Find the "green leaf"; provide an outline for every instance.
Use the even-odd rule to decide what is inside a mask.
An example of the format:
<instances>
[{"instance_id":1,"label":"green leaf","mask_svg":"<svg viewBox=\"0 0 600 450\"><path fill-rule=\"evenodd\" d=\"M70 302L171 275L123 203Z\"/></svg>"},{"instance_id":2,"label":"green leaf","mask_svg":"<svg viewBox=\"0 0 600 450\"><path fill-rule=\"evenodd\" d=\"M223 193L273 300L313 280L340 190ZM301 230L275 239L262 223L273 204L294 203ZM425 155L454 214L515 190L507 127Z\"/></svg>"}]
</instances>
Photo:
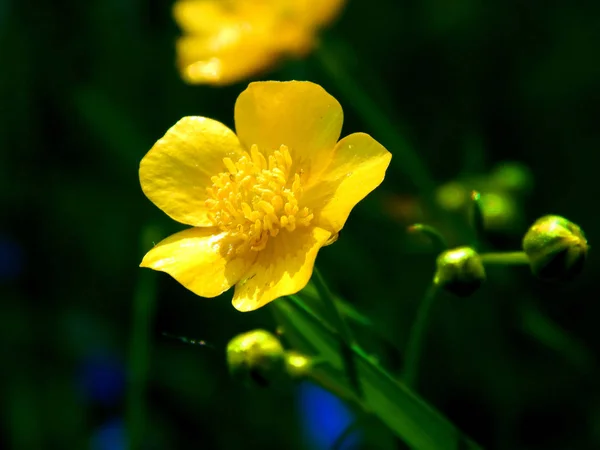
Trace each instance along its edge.
<instances>
[{"instance_id":1,"label":"green leaf","mask_svg":"<svg viewBox=\"0 0 600 450\"><path fill-rule=\"evenodd\" d=\"M373 327L373 323L370 318L360 312L352 305L334 294L332 294L337 307L345 318L349 319L351 322L361 326L369 328ZM319 295L312 281L310 281L308 285L302 290L303 297L307 296L314 301L319 301Z\"/></svg>"},{"instance_id":2,"label":"green leaf","mask_svg":"<svg viewBox=\"0 0 600 450\"><path fill-rule=\"evenodd\" d=\"M357 372L363 392L360 400L356 398L344 372L344 364L339 352L339 335L328 323L314 313L310 306L295 297L273 302L271 307L276 319L283 328L283 337L297 350L325 362L315 366L312 375L317 382L341 397L356 403L365 411L374 414L400 438L413 448L419 450L443 450L476 449L480 448L461 432L442 415L404 385L389 374L357 346L352 348L356 361Z\"/></svg>"}]
</instances>

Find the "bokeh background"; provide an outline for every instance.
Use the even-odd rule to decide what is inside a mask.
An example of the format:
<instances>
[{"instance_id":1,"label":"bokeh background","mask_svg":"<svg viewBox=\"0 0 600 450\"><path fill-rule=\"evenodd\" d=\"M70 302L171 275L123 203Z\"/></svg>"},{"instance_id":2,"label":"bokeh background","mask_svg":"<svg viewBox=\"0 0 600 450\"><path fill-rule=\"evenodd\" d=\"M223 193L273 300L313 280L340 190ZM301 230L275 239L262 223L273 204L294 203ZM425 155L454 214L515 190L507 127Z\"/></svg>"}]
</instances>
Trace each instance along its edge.
<instances>
[{"instance_id":1,"label":"bokeh background","mask_svg":"<svg viewBox=\"0 0 600 450\"><path fill-rule=\"evenodd\" d=\"M139 189L138 162L160 136L183 115L203 115L233 126L233 104L247 83L221 88L185 86L174 67L174 42L179 32L171 17L172 2L165 0L106 0L34 2L27 0L0 0L0 308L0 449L125 449L128 424L137 431L143 449L327 449L355 413L315 386L304 382L291 389L246 390L228 379L223 348L233 335L258 327L276 329L268 308L245 315L232 309L229 293L211 300L196 297L166 275L138 269L140 258L155 240L182 229L148 201ZM342 15L321 37L336 59L328 62L367 92L429 168L439 186L458 180L466 190L482 184L472 178L491 173L503 161L517 161L530 171L525 188L503 200L515 202L508 223L489 231L488 246L497 250L517 250L528 223L547 213L562 214L582 226L593 246L600 221L596 200L600 141L600 3L591 1L350 0ZM600 449L598 261L592 252L582 276L567 285L547 285L533 278L526 267L489 269L487 283L473 296L462 300L443 293L436 301L424 353L420 393L486 449ZM321 252L317 262L333 289L374 322L380 344L377 350L389 369L399 374L402 351L417 306L432 276L435 253L428 243L405 233L408 223L431 218L419 205L419 191L404 170L400 148L378 135L316 55L285 63L259 79L300 79L316 81L342 102L346 116L343 133L369 131L395 155L383 186L355 209L339 241ZM406 447L381 425L369 423L342 448L400 449ZM464 244L465 208L459 208L441 230L453 244ZM207 341L205 346L185 344L162 333Z\"/></svg>"}]
</instances>

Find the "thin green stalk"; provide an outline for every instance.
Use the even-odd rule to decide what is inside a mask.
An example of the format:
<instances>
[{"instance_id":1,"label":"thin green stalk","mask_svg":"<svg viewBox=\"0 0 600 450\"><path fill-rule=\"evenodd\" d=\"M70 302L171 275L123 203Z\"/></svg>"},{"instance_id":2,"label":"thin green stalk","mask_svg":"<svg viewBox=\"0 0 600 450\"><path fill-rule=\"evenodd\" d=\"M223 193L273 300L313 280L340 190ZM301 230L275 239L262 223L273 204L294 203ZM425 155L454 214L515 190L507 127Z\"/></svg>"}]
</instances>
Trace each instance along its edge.
<instances>
[{"instance_id":1,"label":"thin green stalk","mask_svg":"<svg viewBox=\"0 0 600 450\"><path fill-rule=\"evenodd\" d=\"M426 292L418 308L417 315L410 332L407 344L404 361L404 374L403 379L406 385L410 387L414 387L418 378L419 368L424 338L426 334L430 313L437 291L437 287L432 283Z\"/></svg>"},{"instance_id":2,"label":"thin green stalk","mask_svg":"<svg viewBox=\"0 0 600 450\"><path fill-rule=\"evenodd\" d=\"M472 244L473 248L478 249L483 241L485 240L485 228L483 208L483 204L481 198L481 194L477 191L471 191L471 201L470 220L474 235Z\"/></svg>"},{"instance_id":3,"label":"thin green stalk","mask_svg":"<svg viewBox=\"0 0 600 450\"><path fill-rule=\"evenodd\" d=\"M128 450L137 450L142 448L146 424L146 401L147 375L149 364L151 336L151 328L154 318L156 299L156 279L153 273L148 270L139 269L139 278L134 293L133 301L132 328L129 352L129 370L128 389L126 401L126 413L128 433ZM152 242L153 230L147 229L142 232L142 246L146 251L148 246L143 244Z\"/></svg>"},{"instance_id":4,"label":"thin green stalk","mask_svg":"<svg viewBox=\"0 0 600 450\"><path fill-rule=\"evenodd\" d=\"M311 310L302 299L299 295L293 294L286 297L298 308L305 313L322 328L326 330L330 334L336 335L341 338L341 336L338 331L322 318Z\"/></svg>"},{"instance_id":5,"label":"thin green stalk","mask_svg":"<svg viewBox=\"0 0 600 450\"><path fill-rule=\"evenodd\" d=\"M448 244L446 240L442 234L434 227L429 225L417 223L412 225L408 227L407 231L410 233L420 233L426 236L430 239L434 246L435 250L441 253L449 248Z\"/></svg>"},{"instance_id":6,"label":"thin green stalk","mask_svg":"<svg viewBox=\"0 0 600 450\"><path fill-rule=\"evenodd\" d=\"M484 265L503 265L507 266L520 265L525 265L529 264L529 259L524 252L519 251L517 252L499 252L485 253L480 255L482 261Z\"/></svg>"},{"instance_id":7,"label":"thin green stalk","mask_svg":"<svg viewBox=\"0 0 600 450\"><path fill-rule=\"evenodd\" d=\"M328 311L328 316L335 321L334 324L340 335L340 352L350 384L353 388L358 398L362 397L362 392L352 349L354 342L350 329L344 318L337 307L333 296L319 270L315 266L314 271L313 282L321 300Z\"/></svg>"},{"instance_id":8,"label":"thin green stalk","mask_svg":"<svg viewBox=\"0 0 600 450\"><path fill-rule=\"evenodd\" d=\"M322 300L328 312L330 318L335 321L334 325L338 330L346 344L350 346L353 344L353 339L351 335L350 328L341 314L335 302L335 300L324 279L317 267L315 267L313 273L313 282L321 300Z\"/></svg>"},{"instance_id":9,"label":"thin green stalk","mask_svg":"<svg viewBox=\"0 0 600 450\"><path fill-rule=\"evenodd\" d=\"M299 295L289 295L287 298L294 306L304 313L307 318L308 318L320 328L331 336L339 340L343 343L344 339L339 329L335 328L327 321L309 307L307 305ZM358 357L365 360L370 364L378 367L378 370L383 370L373 363L369 356L365 354L359 346L354 344L350 347L350 351L354 357Z\"/></svg>"}]
</instances>

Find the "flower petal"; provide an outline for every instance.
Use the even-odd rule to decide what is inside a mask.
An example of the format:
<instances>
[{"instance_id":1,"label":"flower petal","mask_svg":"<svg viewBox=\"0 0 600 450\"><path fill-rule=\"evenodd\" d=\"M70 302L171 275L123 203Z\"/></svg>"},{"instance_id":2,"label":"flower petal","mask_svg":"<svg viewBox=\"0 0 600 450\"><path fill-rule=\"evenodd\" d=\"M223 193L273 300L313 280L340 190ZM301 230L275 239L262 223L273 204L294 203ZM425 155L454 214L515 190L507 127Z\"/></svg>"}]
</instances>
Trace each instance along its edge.
<instances>
[{"instance_id":1,"label":"flower petal","mask_svg":"<svg viewBox=\"0 0 600 450\"><path fill-rule=\"evenodd\" d=\"M353 207L382 182L391 159L391 153L366 133L355 133L344 138L336 145L331 163L321 176L321 180L305 193L303 199L303 204L314 210L317 225L337 234L341 230Z\"/></svg>"},{"instance_id":2,"label":"flower petal","mask_svg":"<svg viewBox=\"0 0 600 450\"><path fill-rule=\"evenodd\" d=\"M237 138L231 130L219 122L201 117L184 117L168 130L164 137L159 140L141 161L139 173L142 190L153 203L176 221L195 226L211 226L212 222L208 218L204 201L208 198L206 189L212 185L211 177L227 170L222 159L226 157L239 158L243 151Z\"/></svg>"},{"instance_id":3,"label":"flower petal","mask_svg":"<svg viewBox=\"0 0 600 450\"><path fill-rule=\"evenodd\" d=\"M278 49L271 43L271 39L267 39L265 34L244 29L239 26L233 26L220 29L218 33L207 36L185 36L177 40L177 52L178 66L182 76L186 82L193 84L227 85L237 82L264 71L274 64L280 54Z\"/></svg>"},{"instance_id":4,"label":"flower petal","mask_svg":"<svg viewBox=\"0 0 600 450\"><path fill-rule=\"evenodd\" d=\"M235 255L227 244L226 235L216 228L190 228L169 237L159 243L144 256L141 266L168 273L185 287L201 297L215 297L227 290L237 282L250 266L252 259Z\"/></svg>"},{"instance_id":5,"label":"flower petal","mask_svg":"<svg viewBox=\"0 0 600 450\"><path fill-rule=\"evenodd\" d=\"M319 85L309 82L292 81L288 82L267 81L251 83L238 97L235 107L235 121L237 134L244 147L248 149L255 143L262 152L277 149L283 144L288 145L294 165L293 170L303 169L306 179L314 180L331 159L333 149L340 134L343 121L343 112L340 104Z\"/></svg>"},{"instance_id":6,"label":"flower petal","mask_svg":"<svg viewBox=\"0 0 600 450\"><path fill-rule=\"evenodd\" d=\"M305 287L311 277L316 257L319 250L329 238L331 233L320 228L304 228L289 232L282 232L277 237L270 240L266 248L259 253L256 260L250 269L236 286L232 302L235 308L241 311L250 311L255 310L282 296L293 294Z\"/></svg>"},{"instance_id":7,"label":"flower petal","mask_svg":"<svg viewBox=\"0 0 600 450\"><path fill-rule=\"evenodd\" d=\"M245 29L251 29L255 25L272 22L277 16L276 1L272 0L251 1L245 0L228 1L218 0L177 0L173 6L173 17L182 30L187 33L196 35L213 33L236 24Z\"/></svg>"},{"instance_id":8,"label":"flower petal","mask_svg":"<svg viewBox=\"0 0 600 450\"><path fill-rule=\"evenodd\" d=\"M223 26L232 24L235 19L234 11L228 10L223 3L215 1L197 0L177 0L173 6L173 16L175 20L184 32L197 34L214 32Z\"/></svg>"}]
</instances>

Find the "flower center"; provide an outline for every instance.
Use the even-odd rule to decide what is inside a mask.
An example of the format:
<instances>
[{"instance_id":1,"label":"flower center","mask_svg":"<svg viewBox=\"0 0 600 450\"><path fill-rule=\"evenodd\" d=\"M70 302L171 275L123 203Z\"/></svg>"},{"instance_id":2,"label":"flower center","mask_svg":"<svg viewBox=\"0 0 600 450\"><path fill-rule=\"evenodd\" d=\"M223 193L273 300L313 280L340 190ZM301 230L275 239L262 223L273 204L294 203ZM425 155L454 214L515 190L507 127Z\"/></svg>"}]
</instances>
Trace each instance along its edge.
<instances>
[{"instance_id":1,"label":"flower center","mask_svg":"<svg viewBox=\"0 0 600 450\"><path fill-rule=\"evenodd\" d=\"M259 251L265 248L269 237L275 237L283 229L293 231L299 226L308 226L314 216L309 207L300 208L298 203L302 194L300 173L291 173L292 160L287 146L283 145L267 157L260 151L256 145L252 145L250 153L246 152L236 163L230 158L222 159L228 171L211 177L213 185L207 189L209 197L204 203L210 211L208 216L214 225L227 232L232 239L239 240L236 250L239 254L248 250Z\"/></svg>"}]
</instances>

